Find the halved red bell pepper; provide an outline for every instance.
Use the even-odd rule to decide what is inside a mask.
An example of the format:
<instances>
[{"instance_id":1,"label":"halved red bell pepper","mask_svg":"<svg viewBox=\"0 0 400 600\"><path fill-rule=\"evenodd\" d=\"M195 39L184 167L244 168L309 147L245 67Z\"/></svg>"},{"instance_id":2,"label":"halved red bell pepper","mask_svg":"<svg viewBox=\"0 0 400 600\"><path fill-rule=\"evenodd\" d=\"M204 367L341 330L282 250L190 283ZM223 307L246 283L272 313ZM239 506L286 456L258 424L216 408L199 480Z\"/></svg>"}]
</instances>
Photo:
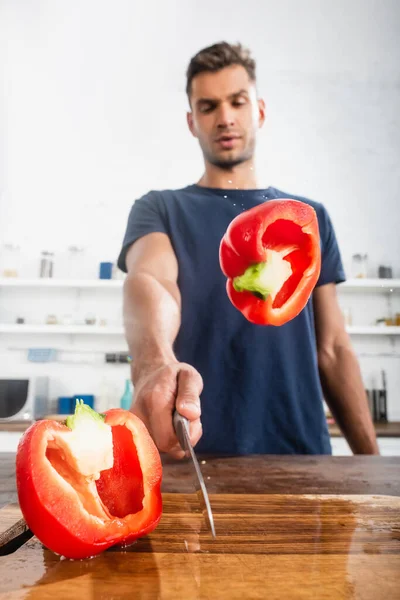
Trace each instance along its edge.
<instances>
[{"instance_id":1,"label":"halved red bell pepper","mask_svg":"<svg viewBox=\"0 0 400 600\"><path fill-rule=\"evenodd\" d=\"M159 453L145 426L141 420L128 411L114 408L101 415L79 402L73 416L67 418L66 425L52 420L39 421L30 426L19 443L16 459L17 490L21 510L29 527L42 543L54 552L69 558L78 559L93 556L116 544L126 545L150 532L157 526L162 514L161 484L162 470Z\"/></svg>"},{"instance_id":2,"label":"halved red bell pepper","mask_svg":"<svg viewBox=\"0 0 400 600\"><path fill-rule=\"evenodd\" d=\"M314 209L306 203L290 199L267 201L240 214L231 221L221 242L219 255L221 268L227 279L227 293L232 303L251 322L256 324L280 326L297 316L305 306L319 277L321 265L320 240L317 216Z\"/></svg>"}]
</instances>

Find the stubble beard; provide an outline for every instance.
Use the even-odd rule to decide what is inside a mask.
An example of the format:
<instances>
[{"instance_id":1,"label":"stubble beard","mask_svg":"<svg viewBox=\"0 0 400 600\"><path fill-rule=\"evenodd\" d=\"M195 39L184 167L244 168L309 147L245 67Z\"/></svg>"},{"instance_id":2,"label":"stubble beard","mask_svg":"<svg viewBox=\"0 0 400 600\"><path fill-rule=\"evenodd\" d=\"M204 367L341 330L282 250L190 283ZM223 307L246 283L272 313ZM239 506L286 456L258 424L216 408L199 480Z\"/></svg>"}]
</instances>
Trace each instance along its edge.
<instances>
[{"instance_id":1,"label":"stubble beard","mask_svg":"<svg viewBox=\"0 0 400 600\"><path fill-rule=\"evenodd\" d=\"M215 154L208 148L199 141L203 154L204 158L211 164L222 170L229 171L238 165L246 162L252 159L254 154L255 146L255 138L253 138L249 146L240 153L235 156L220 156Z\"/></svg>"}]
</instances>

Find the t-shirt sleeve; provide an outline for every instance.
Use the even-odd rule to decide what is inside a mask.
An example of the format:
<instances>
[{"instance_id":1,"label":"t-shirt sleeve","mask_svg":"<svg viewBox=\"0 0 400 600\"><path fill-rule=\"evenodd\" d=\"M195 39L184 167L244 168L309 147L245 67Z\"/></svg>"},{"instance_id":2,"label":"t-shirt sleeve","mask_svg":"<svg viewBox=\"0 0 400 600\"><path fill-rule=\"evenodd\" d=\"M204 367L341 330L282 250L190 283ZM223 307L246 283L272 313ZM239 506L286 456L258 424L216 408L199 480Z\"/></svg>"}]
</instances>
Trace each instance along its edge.
<instances>
[{"instance_id":1,"label":"t-shirt sleeve","mask_svg":"<svg viewBox=\"0 0 400 600\"><path fill-rule=\"evenodd\" d=\"M165 213L162 207L157 194L153 192L150 193L135 201L130 211L121 250L117 262L118 266L122 271L127 272L126 261L127 252L131 245L138 239L150 233L159 232L168 234L167 222Z\"/></svg>"},{"instance_id":2,"label":"t-shirt sleeve","mask_svg":"<svg viewBox=\"0 0 400 600\"><path fill-rule=\"evenodd\" d=\"M321 269L320 276L315 286L319 286L330 283L340 283L346 280L340 252L332 222L326 209L321 204L321 211L319 221L321 244Z\"/></svg>"}]
</instances>

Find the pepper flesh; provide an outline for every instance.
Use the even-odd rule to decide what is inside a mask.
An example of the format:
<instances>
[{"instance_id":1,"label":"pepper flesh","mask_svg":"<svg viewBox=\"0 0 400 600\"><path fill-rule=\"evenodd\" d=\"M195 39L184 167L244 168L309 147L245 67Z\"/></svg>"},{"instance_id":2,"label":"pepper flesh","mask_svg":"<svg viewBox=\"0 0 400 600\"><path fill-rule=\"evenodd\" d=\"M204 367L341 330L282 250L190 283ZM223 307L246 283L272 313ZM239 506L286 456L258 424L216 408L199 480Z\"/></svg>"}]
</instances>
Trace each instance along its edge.
<instances>
[{"instance_id":1,"label":"pepper flesh","mask_svg":"<svg viewBox=\"0 0 400 600\"><path fill-rule=\"evenodd\" d=\"M112 436L113 461L104 460L105 469L97 471L98 464L88 473L93 456L81 463L72 459L66 449L69 437L74 434L66 425L50 420L37 421L26 431L18 447L16 459L17 490L21 510L29 527L44 545L55 552L69 558L78 559L93 556L116 544L128 544L152 531L158 525L162 512L162 502L160 489L162 472L159 453L143 423L130 412L119 409L111 409L104 414L104 424L110 428ZM114 499L117 494L119 510L115 511ZM76 447L70 451L80 455ZM94 453L99 452L98 448L94 447Z\"/></svg>"},{"instance_id":2,"label":"pepper flesh","mask_svg":"<svg viewBox=\"0 0 400 600\"><path fill-rule=\"evenodd\" d=\"M280 326L296 317L306 305L320 274L321 258L318 222L315 210L309 205L298 200L287 199L283 200L270 200L240 214L230 223L221 241L219 255L221 269L227 278L226 288L228 296L232 303L251 322L256 324Z\"/></svg>"}]
</instances>

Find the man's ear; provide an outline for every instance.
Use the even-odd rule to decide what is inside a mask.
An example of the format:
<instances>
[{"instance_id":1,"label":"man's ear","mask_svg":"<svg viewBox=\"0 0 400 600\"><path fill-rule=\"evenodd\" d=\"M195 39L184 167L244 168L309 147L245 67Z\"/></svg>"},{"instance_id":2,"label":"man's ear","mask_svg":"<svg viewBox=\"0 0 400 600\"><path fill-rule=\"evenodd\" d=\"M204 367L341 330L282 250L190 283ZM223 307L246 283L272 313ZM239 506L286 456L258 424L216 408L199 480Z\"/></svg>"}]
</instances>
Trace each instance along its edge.
<instances>
[{"instance_id":1,"label":"man's ear","mask_svg":"<svg viewBox=\"0 0 400 600\"><path fill-rule=\"evenodd\" d=\"M266 114L266 110L265 101L262 99L258 99L258 110L259 114L258 118L259 126L260 129L263 125L265 121Z\"/></svg>"},{"instance_id":2,"label":"man's ear","mask_svg":"<svg viewBox=\"0 0 400 600\"><path fill-rule=\"evenodd\" d=\"M187 112L186 118L187 116L187 122L189 129L193 136L197 138L197 136L195 130L193 115L191 112Z\"/></svg>"}]
</instances>

